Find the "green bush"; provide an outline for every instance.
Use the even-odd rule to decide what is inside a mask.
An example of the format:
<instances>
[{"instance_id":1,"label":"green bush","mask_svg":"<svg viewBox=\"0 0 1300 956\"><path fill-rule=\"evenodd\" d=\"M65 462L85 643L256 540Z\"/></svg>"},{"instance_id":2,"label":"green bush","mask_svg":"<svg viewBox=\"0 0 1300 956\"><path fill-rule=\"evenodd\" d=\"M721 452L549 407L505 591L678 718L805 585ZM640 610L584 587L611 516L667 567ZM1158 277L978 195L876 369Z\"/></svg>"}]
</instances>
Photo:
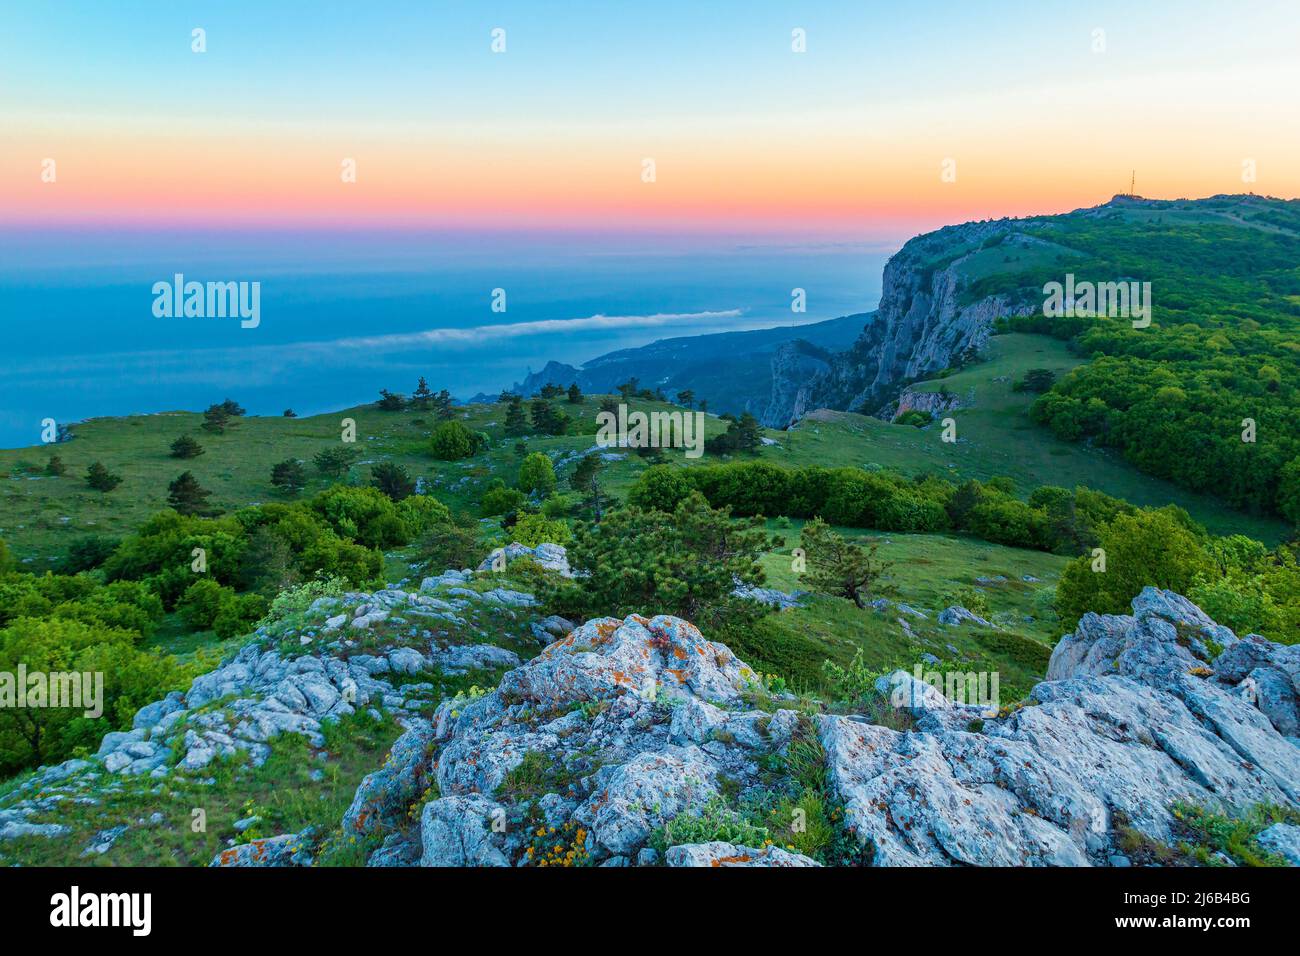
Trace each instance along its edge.
<instances>
[{"instance_id":1,"label":"green bush","mask_svg":"<svg viewBox=\"0 0 1300 956\"><path fill-rule=\"evenodd\" d=\"M407 530L407 541L412 540L428 532L437 525L449 521L451 517L449 509L435 498L427 495L412 495L401 500L397 505L397 513Z\"/></svg>"},{"instance_id":2,"label":"green bush","mask_svg":"<svg viewBox=\"0 0 1300 956\"><path fill-rule=\"evenodd\" d=\"M514 512L523 507L526 501L525 495L517 489L508 488L497 478L485 491L481 500L480 513L482 517L493 517Z\"/></svg>"},{"instance_id":3,"label":"green bush","mask_svg":"<svg viewBox=\"0 0 1300 956\"><path fill-rule=\"evenodd\" d=\"M552 462L546 454L539 452L527 454L520 466L518 484L519 489L526 494L535 494L540 498L546 498L555 490L557 482Z\"/></svg>"},{"instance_id":4,"label":"green bush","mask_svg":"<svg viewBox=\"0 0 1300 956\"><path fill-rule=\"evenodd\" d=\"M511 530L511 540L533 548L542 543L566 544L572 537L566 521L549 519L540 514L525 514L520 517Z\"/></svg>"},{"instance_id":5,"label":"green bush","mask_svg":"<svg viewBox=\"0 0 1300 956\"><path fill-rule=\"evenodd\" d=\"M213 622L212 628L220 640L226 640L249 633L266 614L268 606L264 598L256 594L231 595L222 605L221 609Z\"/></svg>"},{"instance_id":6,"label":"green bush","mask_svg":"<svg viewBox=\"0 0 1300 956\"><path fill-rule=\"evenodd\" d=\"M468 458L478 453L481 446L481 437L468 429L463 423L454 420L442 422L433 432L430 443L431 453L436 460L453 461Z\"/></svg>"},{"instance_id":7,"label":"green bush","mask_svg":"<svg viewBox=\"0 0 1300 956\"><path fill-rule=\"evenodd\" d=\"M656 465L647 469L628 493L628 503L638 508L663 512L672 512L692 493L692 480L679 468L669 465Z\"/></svg>"},{"instance_id":8,"label":"green bush","mask_svg":"<svg viewBox=\"0 0 1300 956\"><path fill-rule=\"evenodd\" d=\"M209 578L199 578L184 593L177 605L177 610L187 626L195 630L209 630L220 613L226 601L234 597L234 591Z\"/></svg>"}]
</instances>

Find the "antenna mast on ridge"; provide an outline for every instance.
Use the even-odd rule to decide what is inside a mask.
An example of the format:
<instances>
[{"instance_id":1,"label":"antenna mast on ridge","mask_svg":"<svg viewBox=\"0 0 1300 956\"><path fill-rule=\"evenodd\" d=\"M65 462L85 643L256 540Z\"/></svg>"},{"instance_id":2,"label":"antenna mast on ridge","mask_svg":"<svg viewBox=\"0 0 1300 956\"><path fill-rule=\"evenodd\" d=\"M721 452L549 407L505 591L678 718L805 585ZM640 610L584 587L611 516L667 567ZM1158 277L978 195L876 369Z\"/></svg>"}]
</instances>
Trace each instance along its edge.
<instances>
[{"instance_id":1,"label":"antenna mast on ridge","mask_svg":"<svg viewBox=\"0 0 1300 956\"><path fill-rule=\"evenodd\" d=\"M1132 198L1136 198L1135 185L1135 170L1133 170L1131 177L1130 191L1129 196Z\"/></svg>"}]
</instances>

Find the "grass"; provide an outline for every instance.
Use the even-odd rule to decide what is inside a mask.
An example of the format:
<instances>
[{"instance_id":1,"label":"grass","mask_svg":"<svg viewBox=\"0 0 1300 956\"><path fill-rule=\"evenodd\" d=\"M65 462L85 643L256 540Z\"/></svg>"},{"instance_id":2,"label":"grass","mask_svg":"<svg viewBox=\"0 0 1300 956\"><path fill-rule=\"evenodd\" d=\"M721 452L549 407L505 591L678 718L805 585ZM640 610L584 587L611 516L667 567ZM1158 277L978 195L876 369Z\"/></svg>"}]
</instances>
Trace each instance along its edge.
<instances>
[{"instance_id":1,"label":"grass","mask_svg":"<svg viewBox=\"0 0 1300 956\"><path fill-rule=\"evenodd\" d=\"M432 483L436 496L459 512L477 515L482 488L492 476L514 482L520 460L513 449L518 439L504 435L502 405L475 405L456 410L465 426L492 436L490 450L465 462L434 461L427 446L435 421L432 412L413 410L386 412L369 405L307 418L245 417L221 436L201 431L202 414L189 412L93 419L74 426L74 440L54 446L0 450L0 535L29 570L49 568L74 539L92 534L118 538L130 533L152 514L167 507L167 483L188 469L211 494L210 505L229 510L267 501L286 500L269 482L272 465L289 457L304 460L311 479L303 495L325 489L336 480L317 475L310 461L317 452L339 443L341 419L355 419L360 460L350 471L353 479L368 481L371 463L392 460ZM568 453L593 447L598 398L589 397L580 405L559 404L590 433L525 438L528 451ZM105 495L90 489L83 480L87 467L97 460L124 478L119 488ZM606 474L611 490L627 489L646 466L632 454L627 461L611 463ZM182 433L194 435L205 448L203 456L183 461L169 457L169 444ZM46 477L42 470L51 453L59 455L68 471L63 477ZM676 407L661 402L635 402L645 410L670 410ZM725 423L709 417L706 434L725 432Z\"/></svg>"},{"instance_id":2,"label":"grass","mask_svg":"<svg viewBox=\"0 0 1300 956\"><path fill-rule=\"evenodd\" d=\"M1258 803L1239 813L1228 815L1208 808L1187 803L1176 803L1170 808L1174 818L1174 841L1168 844L1152 839L1134 828L1118 813L1116 820L1119 850L1136 865L1153 866L1212 866L1284 867L1289 865L1282 857L1268 851L1256 841L1260 833L1274 823L1281 822L1300 825L1300 813L1292 808Z\"/></svg>"},{"instance_id":3,"label":"grass","mask_svg":"<svg viewBox=\"0 0 1300 956\"><path fill-rule=\"evenodd\" d=\"M261 767L253 768L238 757L190 774L176 772L160 781L147 777L123 777L119 790L99 786L91 792L100 802L91 806L65 799L54 812L33 814L31 822L59 822L71 830L60 838L24 837L0 843L0 865L204 866L236 836L233 824L253 811L265 818L258 828L260 837L297 832L312 824L326 830L336 827L362 778L377 767L401 729L390 717L377 722L362 712L325 726L326 747L317 751L298 735L284 735L272 741L272 753ZM81 853L95 833L122 824L131 825L105 854L82 858ZM205 828L195 831L196 811L202 811ZM156 811L164 816L159 824L147 822ZM322 771L319 781L311 778L314 768Z\"/></svg>"},{"instance_id":4,"label":"grass","mask_svg":"<svg viewBox=\"0 0 1300 956\"><path fill-rule=\"evenodd\" d=\"M1288 530L1281 521L1231 511L1209 496L1196 494L1140 472L1112 450L1061 441L1029 419L1027 410L1037 396L1013 391L1012 386L1029 368L1048 368L1062 373L1082 363L1062 342L1043 336L1013 333L990 339L987 360L948 376L912 386L918 392L952 392L968 405L948 414L957 421L957 443L943 443L938 421L924 428L890 424L871 417L843 412L816 412L780 439L784 449L766 454L793 467L810 464L869 467L875 465L897 469L905 473L931 472L955 481L1003 476L1013 478L1022 497L1039 485L1087 486L1144 506L1180 505L1210 530L1219 534L1242 533L1274 545Z\"/></svg>"},{"instance_id":5,"label":"grass","mask_svg":"<svg viewBox=\"0 0 1300 956\"><path fill-rule=\"evenodd\" d=\"M1005 701L1025 697L1034 684L1043 679L1052 648L1064 632L1050 608L1055 584L1068 559L1042 552L1007 547L960 535L880 533L839 527L838 532L853 540L875 539L879 557L890 565L872 597L882 596L925 611L927 619L910 616L891 606L883 612L858 609L850 600L810 593L802 599L802 606L765 617L755 627L706 636L723 641L754 669L782 676L795 693L824 695L831 689L823 669L825 660L847 667L861 651L863 665L876 672L899 667L911 671L925 653L942 661L926 668L999 673L999 697ZM798 590L803 582L792 568L792 549L798 546L802 521L768 520L766 528L783 542L760 560L770 586L786 591ZM964 625L953 627L938 625L937 614L962 586L977 588L988 604L988 616L1000 628L992 630Z\"/></svg>"},{"instance_id":6,"label":"grass","mask_svg":"<svg viewBox=\"0 0 1300 956\"><path fill-rule=\"evenodd\" d=\"M482 489L494 476L512 483L520 466L514 438L504 434L504 405L458 407L457 414L470 429L486 432L492 439L489 450L465 462L436 462L428 451L428 438L436 422L430 411L385 412L370 405L307 418L247 417L220 436L203 432L200 413L178 412L90 420L74 426L74 440L55 446L0 450L0 534L29 571L50 568L75 538L91 534L121 538L166 505L167 484L188 469L212 492L211 505L228 510L283 498L268 482L272 465L289 457L304 460L312 477L305 495L331 484L309 464L316 453L339 442L342 418L355 419L360 460L350 471L352 480L367 481L370 463L393 460L430 483L434 494L459 513L477 515ZM921 429L848 413L818 412L788 432L766 431L779 444L763 448L758 455L781 465L886 466L908 473L936 472L954 480L1008 475L1024 495L1040 484L1086 485L1143 505L1180 504L1213 531L1244 533L1274 544L1286 531L1280 522L1228 511L1212 500L1144 475L1110 451L1062 442L1029 421L1026 411L1034 396L1011 391L1011 384L1032 366L1065 370L1079 363L1060 342L1039 335L996 336L989 345L989 360L937 381L915 385L918 390L949 390L976 403L957 412L958 443L943 444L937 424ZM526 449L563 455L593 448L598 396L587 396L580 405L559 403L583 434L525 437ZM605 484L612 495L623 495L648 465L634 454L606 466ZM122 485L106 495L89 489L82 478L93 460L124 476ZM196 436L206 453L186 462L169 457L169 444L183 432ZM64 477L46 477L41 470L52 451L68 468ZM672 410L676 406L639 400L631 403L641 410ZM726 423L709 415L705 434L723 433ZM715 455L692 460L670 455L685 465L714 462ZM567 469L561 469L561 492L566 490Z\"/></svg>"}]
</instances>

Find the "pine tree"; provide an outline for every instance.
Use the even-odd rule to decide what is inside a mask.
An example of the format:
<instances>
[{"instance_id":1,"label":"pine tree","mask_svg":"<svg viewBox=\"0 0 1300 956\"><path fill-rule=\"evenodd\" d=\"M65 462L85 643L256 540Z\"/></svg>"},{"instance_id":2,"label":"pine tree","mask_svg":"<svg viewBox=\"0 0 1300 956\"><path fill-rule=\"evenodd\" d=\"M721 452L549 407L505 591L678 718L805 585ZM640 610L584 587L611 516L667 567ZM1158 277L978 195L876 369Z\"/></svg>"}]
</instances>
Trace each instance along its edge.
<instances>
[{"instance_id":1,"label":"pine tree","mask_svg":"<svg viewBox=\"0 0 1300 956\"><path fill-rule=\"evenodd\" d=\"M307 480L306 472L302 463L295 459L289 459L273 465L271 476L271 484L289 494L297 494L305 487Z\"/></svg>"},{"instance_id":2,"label":"pine tree","mask_svg":"<svg viewBox=\"0 0 1300 956\"><path fill-rule=\"evenodd\" d=\"M122 482L122 476L111 472L101 463L96 461L89 466L86 476L86 483L93 489L105 493L110 492Z\"/></svg>"},{"instance_id":3,"label":"pine tree","mask_svg":"<svg viewBox=\"0 0 1300 956\"><path fill-rule=\"evenodd\" d=\"M53 477L58 477L63 476L66 472L66 466L58 455L51 455L45 467L45 475Z\"/></svg>"},{"instance_id":4,"label":"pine tree","mask_svg":"<svg viewBox=\"0 0 1300 956\"><path fill-rule=\"evenodd\" d=\"M425 377L419 376L417 387L413 393L410 402L411 407L423 410L427 410L431 405L433 398L433 394L427 383Z\"/></svg>"},{"instance_id":5,"label":"pine tree","mask_svg":"<svg viewBox=\"0 0 1300 956\"><path fill-rule=\"evenodd\" d=\"M578 462L570 479L571 486L583 496L584 504L590 505L593 509L596 522L600 522L603 514L601 492L601 473L604 467L604 461L598 453L591 453Z\"/></svg>"},{"instance_id":6,"label":"pine tree","mask_svg":"<svg viewBox=\"0 0 1300 956\"><path fill-rule=\"evenodd\" d=\"M508 401L504 424L506 435L517 436L527 434L530 429L522 404L521 398L516 395L511 395Z\"/></svg>"},{"instance_id":7,"label":"pine tree","mask_svg":"<svg viewBox=\"0 0 1300 956\"><path fill-rule=\"evenodd\" d=\"M442 389L434 399L434 405L436 417L440 421L447 421L454 417L454 410L452 397L446 389Z\"/></svg>"},{"instance_id":8,"label":"pine tree","mask_svg":"<svg viewBox=\"0 0 1300 956\"><path fill-rule=\"evenodd\" d=\"M677 392L677 402L692 410L694 406L695 396L693 390L685 389Z\"/></svg>"},{"instance_id":9,"label":"pine tree","mask_svg":"<svg viewBox=\"0 0 1300 956\"><path fill-rule=\"evenodd\" d=\"M360 456L360 452L353 446L340 444L326 448L316 454L313 459L313 463L319 472L328 477L338 477L347 472L351 465Z\"/></svg>"},{"instance_id":10,"label":"pine tree","mask_svg":"<svg viewBox=\"0 0 1300 956\"><path fill-rule=\"evenodd\" d=\"M204 421L201 427L205 430L215 434L224 434L226 430L231 424L231 416L228 410L222 405L213 404L204 413Z\"/></svg>"},{"instance_id":11,"label":"pine tree","mask_svg":"<svg viewBox=\"0 0 1300 956\"><path fill-rule=\"evenodd\" d=\"M570 419L551 405L549 401L538 397L531 404L531 416L533 428L547 435L563 435L567 430Z\"/></svg>"},{"instance_id":12,"label":"pine tree","mask_svg":"<svg viewBox=\"0 0 1300 956\"><path fill-rule=\"evenodd\" d=\"M394 393L390 392L386 389L381 389L380 394L381 398L377 404L380 409L387 411L399 411L406 407L406 400L404 396L398 393Z\"/></svg>"},{"instance_id":13,"label":"pine tree","mask_svg":"<svg viewBox=\"0 0 1300 956\"><path fill-rule=\"evenodd\" d=\"M575 381L569 387L567 391L567 399L570 404L581 404L583 400L583 395L578 385Z\"/></svg>"},{"instance_id":14,"label":"pine tree","mask_svg":"<svg viewBox=\"0 0 1300 956\"><path fill-rule=\"evenodd\" d=\"M757 449L761 444L762 435L760 426L756 418L750 412L744 412L735 424L736 434L735 444L737 449L743 451L751 451Z\"/></svg>"},{"instance_id":15,"label":"pine tree","mask_svg":"<svg viewBox=\"0 0 1300 956\"><path fill-rule=\"evenodd\" d=\"M382 462L372 466L372 485L394 501L399 501L412 495L415 489L415 483L404 466L393 462Z\"/></svg>"},{"instance_id":16,"label":"pine tree","mask_svg":"<svg viewBox=\"0 0 1300 956\"><path fill-rule=\"evenodd\" d=\"M204 449L198 441L188 434L184 434L171 443L169 456L180 459L191 459L204 454Z\"/></svg>"},{"instance_id":17,"label":"pine tree","mask_svg":"<svg viewBox=\"0 0 1300 956\"><path fill-rule=\"evenodd\" d=\"M807 581L813 590L854 601L857 607L865 609L871 587L888 566L875 560L877 546L874 541L866 548L846 540L819 518L815 518L803 527L801 541L807 564Z\"/></svg>"},{"instance_id":18,"label":"pine tree","mask_svg":"<svg viewBox=\"0 0 1300 956\"><path fill-rule=\"evenodd\" d=\"M211 492L203 488L191 472L187 471L180 475L169 484L168 504L181 515L198 515L208 513L207 500Z\"/></svg>"}]
</instances>

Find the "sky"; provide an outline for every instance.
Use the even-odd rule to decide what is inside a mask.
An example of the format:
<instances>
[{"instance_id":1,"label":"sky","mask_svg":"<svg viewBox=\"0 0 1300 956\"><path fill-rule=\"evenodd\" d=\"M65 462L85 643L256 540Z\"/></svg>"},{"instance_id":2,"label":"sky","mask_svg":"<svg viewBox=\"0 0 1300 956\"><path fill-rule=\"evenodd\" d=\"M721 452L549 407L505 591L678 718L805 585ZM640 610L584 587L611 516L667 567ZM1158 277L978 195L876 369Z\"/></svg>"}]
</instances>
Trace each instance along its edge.
<instances>
[{"instance_id":1,"label":"sky","mask_svg":"<svg viewBox=\"0 0 1300 956\"><path fill-rule=\"evenodd\" d=\"M1292 2L913 2L563 2L140 2L65 2L0 4L0 228L329 228L626 232L635 234L899 238L953 221L1070 210L1127 190L1133 170L1142 195L1167 198L1245 191L1300 196L1300 19ZM794 30L804 30L806 53L792 51ZM207 52L193 52L195 28L203 29ZM504 30L505 52L493 52L493 30ZM342 181L346 160L355 161L355 182ZM54 182L41 180L47 159L54 161ZM1243 183L1242 168L1250 160L1257 179ZM654 182L644 182L645 161L654 162Z\"/></svg>"}]
</instances>

